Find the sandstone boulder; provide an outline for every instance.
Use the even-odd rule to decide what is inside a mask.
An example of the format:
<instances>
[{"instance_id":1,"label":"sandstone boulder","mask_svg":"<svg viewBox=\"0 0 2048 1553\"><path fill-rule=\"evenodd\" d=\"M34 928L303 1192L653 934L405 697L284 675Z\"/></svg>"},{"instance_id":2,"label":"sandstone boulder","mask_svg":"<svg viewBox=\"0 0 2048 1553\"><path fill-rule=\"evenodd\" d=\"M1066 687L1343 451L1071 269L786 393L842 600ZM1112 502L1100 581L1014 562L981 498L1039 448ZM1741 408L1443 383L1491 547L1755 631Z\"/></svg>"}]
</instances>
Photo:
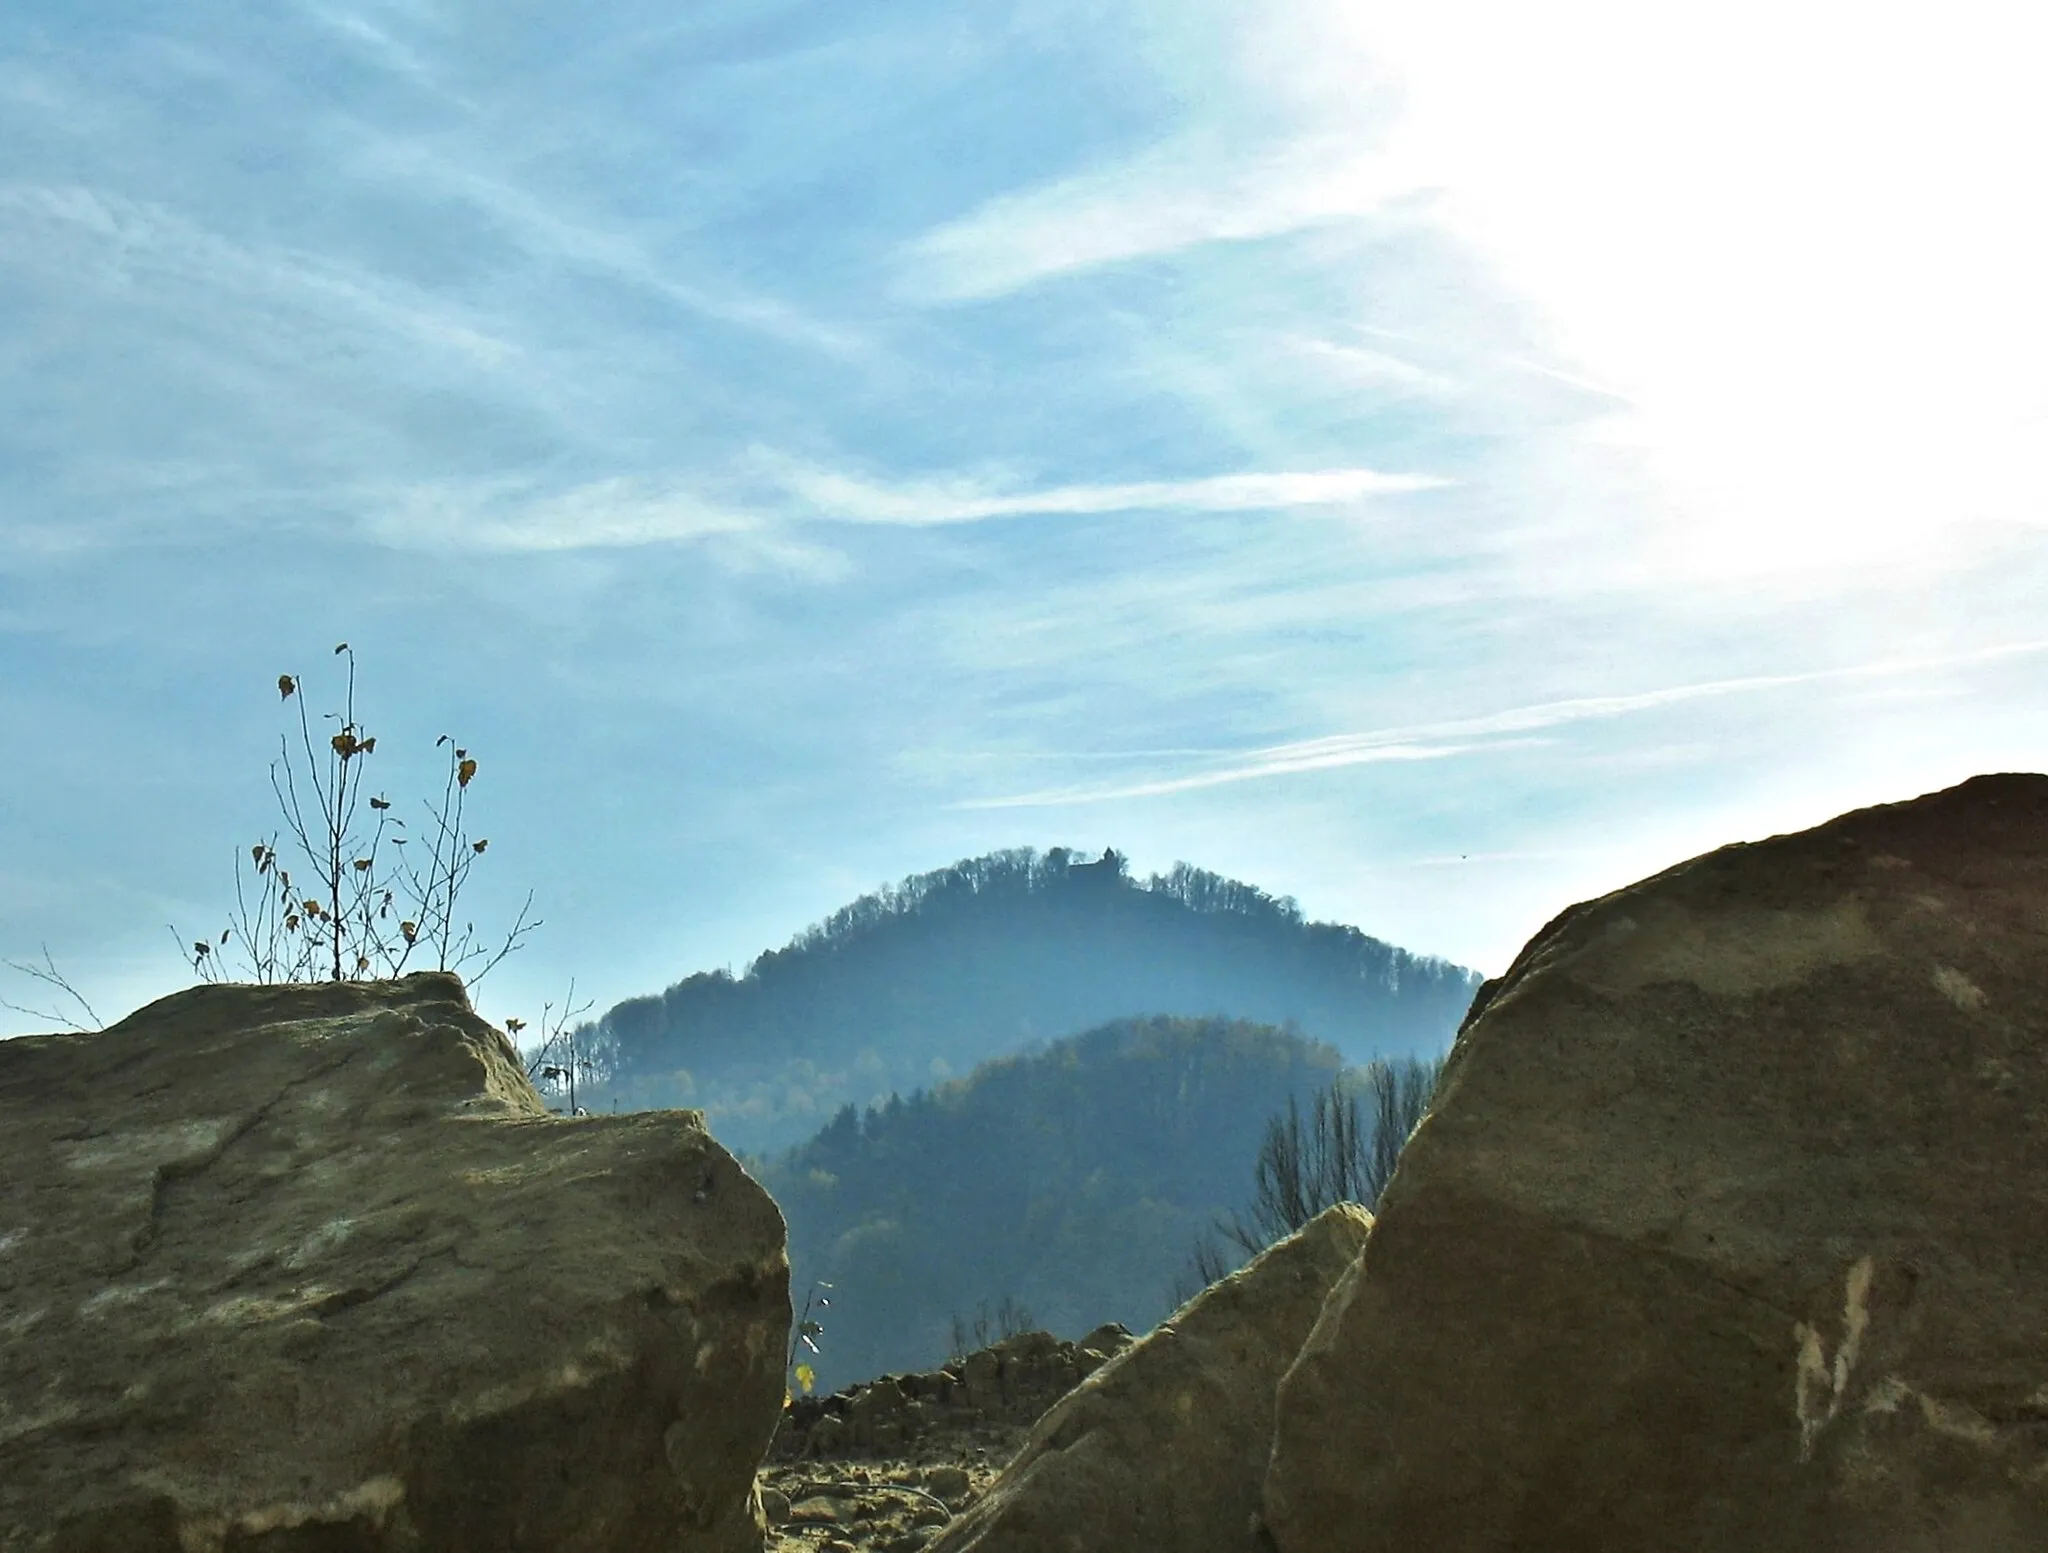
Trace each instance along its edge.
<instances>
[{"instance_id":1,"label":"sandstone boulder","mask_svg":"<svg viewBox=\"0 0 2048 1553\"><path fill-rule=\"evenodd\" d=\"M774 1204L687 1111L580 1119L548 1117L504 1036L475 1016L456 977L434 973L386 983L196 988L156 1002L106 1032L0 1042L0 1547L12 1553L355 1553L359 1550L755 1550L763 1543L753 1474L778 1416L789 1310L783 1223Z\"/></svg>"},{"instance_id":2,"label":"sandstone boulder","mask_svg":"<svg viewBox=\"0 0 2048 1553\"><path fill-rule=\"evenodd\" d=\"M2017 1553L2048 1548L2048 777L1988 776L1909 803L1855 812L1812 831L1719 850L1561 915L1474 1004L1434 1104L1384 1195L1370 1240L1283 1382L1264 1516L1282 1553L1514 1550L1518 1553Z\"/></svg>"},{"instance_id":3,"label":"sandstone boulder","mask_svg":"<svg viewBox=\"0 0 2048 1553\"><path fill-rule=\"evenodd\" d=\"M938 1553L1249 1553L1271 1434L1275 1388L1315 1320L1333 1283L1355 1259L1371 1220L1361 1208L1341 1204L1197 1297L1166 1323L1103 1365L1045 1414L991 1490L930 1546Z\"/></svg>"}]
</instances>

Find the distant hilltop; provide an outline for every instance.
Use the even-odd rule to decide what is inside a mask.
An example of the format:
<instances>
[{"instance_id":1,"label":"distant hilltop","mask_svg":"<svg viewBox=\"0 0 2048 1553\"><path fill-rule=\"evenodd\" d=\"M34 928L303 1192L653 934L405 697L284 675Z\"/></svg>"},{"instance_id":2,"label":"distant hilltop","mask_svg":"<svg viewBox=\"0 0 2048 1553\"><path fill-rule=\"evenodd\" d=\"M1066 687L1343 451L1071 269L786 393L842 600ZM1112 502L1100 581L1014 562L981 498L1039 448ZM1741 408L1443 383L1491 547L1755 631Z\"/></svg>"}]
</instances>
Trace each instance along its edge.
<instances>
[{"instance_id":1,"label":"distant hilltop","mask_svg":"<svg viewBox=\"0 0 2048 1553\"><path fill-rule=\"evenodd\" d=\"M702 1107L714 1134L731 1147L757 1153L788 1147L813 1133L847 1104L865 1107L942 1082L989 1058L1026 1050L1114 1019L1160 1014L1241 1019L1293 1028L1358 1063L1380 1055L1433 1055L1447 1044L1481 980L1477 973L1434 957L1416 955L1344 925L1306 922L1295 902L1183 863L1139 881L1115 849L1093 859L1061 847L991 852L865 895L755 961L737 978L725 971L698 973L656 995L628 999L577 1032L577 1054L587 1073L579 1099L590 1108Z\"/></svg>"}]
</instances>

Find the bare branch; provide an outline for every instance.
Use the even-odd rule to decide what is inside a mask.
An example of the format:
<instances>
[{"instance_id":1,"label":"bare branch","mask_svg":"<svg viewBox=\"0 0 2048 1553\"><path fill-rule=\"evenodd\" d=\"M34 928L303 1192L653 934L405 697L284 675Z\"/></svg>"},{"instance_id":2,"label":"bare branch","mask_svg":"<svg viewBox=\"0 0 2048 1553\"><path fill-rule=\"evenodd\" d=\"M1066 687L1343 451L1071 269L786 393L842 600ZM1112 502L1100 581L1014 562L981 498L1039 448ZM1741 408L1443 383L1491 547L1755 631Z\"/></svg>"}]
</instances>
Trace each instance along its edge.
<instances>
[{"instance_id":1,"label":"bare branch","mask_svg":"<svg viewBox=\"0 0 2048 1553\"><path fill-rule=\"evenodd\" d=\"M41 947L43 958L42 966L10 960L0 961L16 971L57 990L77 1004L92 1024L88 1026L61 1012L38 1010L0 999L0 1006L58 1027L73 1033L90 1033L104 1028L103 1023L89 1003L57 969L47 947L44 943Z\"/></svg>"}]
</instances>

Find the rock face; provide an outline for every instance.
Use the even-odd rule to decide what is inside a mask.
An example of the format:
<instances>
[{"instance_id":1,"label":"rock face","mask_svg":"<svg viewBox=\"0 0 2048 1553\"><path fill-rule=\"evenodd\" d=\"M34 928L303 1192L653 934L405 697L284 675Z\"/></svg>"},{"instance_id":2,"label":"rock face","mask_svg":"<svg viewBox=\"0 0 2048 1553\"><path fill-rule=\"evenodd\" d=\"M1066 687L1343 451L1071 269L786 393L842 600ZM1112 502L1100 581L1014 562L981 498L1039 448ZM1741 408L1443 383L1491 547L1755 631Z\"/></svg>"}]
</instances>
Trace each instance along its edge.
<instances>
[{"instance_id":1,"label":"rock face","mask_svg":"<svg viewBox=\"0 0 2048 1553\"><path fill-rule=\"evenodd\" d=\"M156 1002L106 1032L0 1042L0 1547L11 1553L355 1553L359 1550L754 1550L763 1542L752 1479L779 1412L789 1307L783 1223L773 1203L688 1112L581 1119L549 1118L504 1037L475 1016L454 976L430 973L388 983L196 988Z\"/></svg>"},{"instance_id":2,"label":"rock face","mask_svg":"<svg viewBox=\"0 0 2048 1553\"><path fill-rule=\"evenodd\" d=\"M1356 1258L1372 1220L1358 1207L1341 1204L1194 1299L1169 1321L1098 1370L1045 1414L988 1494L930 1545L936 1553L1249 1553L1272 1431L1274 1389L1315 1321L1334 1282Z\"/></svg>"},{"instance_id":3,"label":"rock face","mask_svg":"<svg viewBox=\"0 0 2048 1553\"><path fill-rule=\"evenodd\" d=\"M1996 775L1914 801L1850 814L1810 832L1720 850L1561 915L1474 1004L1429 1117L1408 1146L1361 1261L1344 1279L1282 1386L1264 1514L1282 1553L1479 1553L1688 1553L2035 1553L2048 1546L2048 777Z\"/></svg>"}]
</instances>

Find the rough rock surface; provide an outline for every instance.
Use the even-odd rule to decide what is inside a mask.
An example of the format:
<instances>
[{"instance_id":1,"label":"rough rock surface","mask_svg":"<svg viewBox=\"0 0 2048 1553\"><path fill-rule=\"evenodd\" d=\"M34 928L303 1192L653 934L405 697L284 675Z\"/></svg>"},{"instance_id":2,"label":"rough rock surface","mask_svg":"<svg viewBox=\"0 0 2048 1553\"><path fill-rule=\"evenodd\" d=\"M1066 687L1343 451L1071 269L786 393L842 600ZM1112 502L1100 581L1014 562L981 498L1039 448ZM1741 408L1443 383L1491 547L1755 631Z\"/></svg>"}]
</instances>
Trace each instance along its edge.
<instances>
[{"instance_id":1,"label":"rough rock surface","mask_svg":"<svg viewBox=\"0 0 2048 1553\"><path fill-rule=\"evenodd\" d=\"M1813 831L1720 850L1561 915L1474 1004L1429 1117L1408 1146L1361 1261L1341 1284L1282 1387L1264 1517L1282 1553L1658 1551L1662 1553L2017 1553L2048 1548L2048 777L2006 775L1838 819Z\"/></svg>"},{"instance_id":2,"label":"rough rock surface","mask_svg":"<svg viewBox=\"0 0 2048 1553\"><path fill-rule=\"evenodd\" d=\"M105 1553L354 1553L358 1550L752 1550L763 1544L753 1476L781 1406L783 1346L790 1321L784 1229L776 1206L688 1112L563 1120L547 1116L504 1037L473 1014L456 977L433 973L388 983L196 988L159 1001L105 1032L0 1042L0 1548Z\"/></svg>"},{"instance_id":3,"label":"rough rock surface","mask_svg":"<svg viewBox=\"0 0 2048 1553\"><path fill-rule=\"evenodd\" d=\"M1372 1220L1361 1208L1341 1204L1194 1299L1167 1322L1091 1375L1043 1416L985 1497L932 1542L935 1553L1249 1553L1269 1449L1276 1387L1316 1319L1333 1284L1356 1258Z\"/></svg>"},{"instance_id":4,"label":"rough rock surface","mask_svg":"<svg viewBox=\"0 0 2048 1553\"><path fill-rule=\"evenodd\" d=\"M785 1416L771 1452L775 1460L896 1454L933 1434L956 1434L979 1425L1029 1425L1076 1385L1135 1341L1125 1328L1111 1322L1073 1343L1042 1331L1019 1333L937 1371L884 1376L828 1396L797 1398Z\"/></svg>"},{"instance_id":5,"label":"rough rock surface","mask_svg":"<svg viewBox=\"0 0 2048 1553\"><path fill-rule=\"evenodd\" d=\"M914 1445L887 1455L772 1462L761 1473L761 1495L771 1527L770 1553L917 1553L960 1513L981 1497L1025 1436L1027 1425L958 1420L936 1427Z\"/></svg>"},{"instance_id":6,"label":"rough rock surface","mask_svg":"<svg viewBox=\"0 0 2048 1553\"><path fill-rule=\"evenodd\" d=\"M884 1376L825 1397L799 1398L786 1413L761 1476L761 1495L773 1533L769 1553L914 1553L987 1492L999 1470L1026 1440L1030 1426L1067 1391L1135 1341L1124 1327L1111 1322L1073 1343L1044 1332L1019 1333L930 1373Z\"/></svg>"}]
</instances>

